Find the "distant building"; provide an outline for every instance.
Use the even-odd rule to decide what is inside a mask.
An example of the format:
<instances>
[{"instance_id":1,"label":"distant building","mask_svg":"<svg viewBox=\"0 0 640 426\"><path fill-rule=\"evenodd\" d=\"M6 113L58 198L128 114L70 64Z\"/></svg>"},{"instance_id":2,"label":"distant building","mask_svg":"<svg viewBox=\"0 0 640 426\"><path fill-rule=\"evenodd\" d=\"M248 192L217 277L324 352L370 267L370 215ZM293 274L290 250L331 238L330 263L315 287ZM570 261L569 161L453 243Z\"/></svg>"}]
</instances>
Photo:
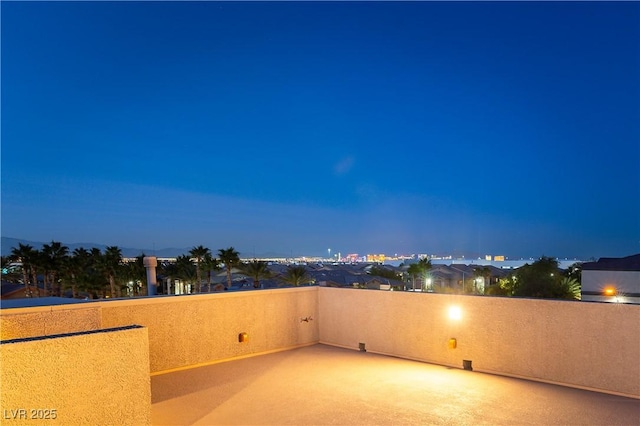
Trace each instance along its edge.
<instances>
[{"instance_id":1,"label":"distant building","mask_svg":"<svg viewBox=\"0 0 640 426\"><path fill-rule=\"evenodd\" d=\"M595 301L640 304L640 254L630 256L621 258L601 258L595 262L590 262L582 264L581 296L583 301Z\"/></svg>"},{"instance_id":2,"label":"distant building","mask_svg":"<svg viewBox=\"0 0 640 426\"><path fill-rule=\"evenodd\" d=\"M360 259L358 254L347 254L345 257L345 261L348 262L355 263L359 261Z\"/></svg>"},{"instance_id":3,"label":"distant building","mask_svg":"<svg viewBox=\"0 0 640 426\"><path fill-rule=\"evenodd\" d=\"M386 258L386 255L384 254L368 254L367 257L367 261L373 263L384 263Z\"/></svg>"},{"instance_id":4,"label":"distant building","mask_svg":"<svg viewBox=\"0 0 640 426\"><path fill-rule=\"evenodd\" d=\"M431 258L431 263L434 265L438 264L449 265L458 265L493 266L502 269L517 269L527 264L531 264L538 260L534 258L524 259L508 259L504 256L500 255L495 255L492 260L487 260L483 258L472 259L458 258L454 259L450 257L444 258ZM572 265L578 263L583 263L583 261L578 259L556 259L560 269L567 269Z\"/></svg>"}]
</instances>

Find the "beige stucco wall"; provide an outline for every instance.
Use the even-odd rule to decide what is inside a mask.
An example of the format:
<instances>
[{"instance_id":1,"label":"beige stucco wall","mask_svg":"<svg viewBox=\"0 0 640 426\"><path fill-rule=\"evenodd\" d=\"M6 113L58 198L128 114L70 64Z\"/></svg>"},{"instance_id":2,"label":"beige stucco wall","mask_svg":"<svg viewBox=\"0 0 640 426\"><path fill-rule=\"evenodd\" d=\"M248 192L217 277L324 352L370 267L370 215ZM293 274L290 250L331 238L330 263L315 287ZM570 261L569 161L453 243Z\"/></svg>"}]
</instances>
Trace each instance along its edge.
<instances>
[{"instance_id":1,"label":"beige stucco wall","mask_svg":"<svg viewBox=\"0 0 640 426\"><path fill-rule=\"evenodd\" d=\"M0 344L1 380L0 414L5 424L23 424L96 425L100 424L123 425L149 425L151 404L147 329L140 327L121 330L107 330L98 332L52 336L41 339L5 341Z\"/></svg>"},{"instance_id":2,"label":"beige stucco wall","mask_svg":"<svg viewBox=\"0 0 640 426\"><path fill-rule=\"evenodd\" d=\"M380 353L458 367L462 367L463 360L471 360L474 370L521 377L625 395L640 398L640 306L629 305L434 294L422 293L392 292L328 288L319 288L320 343L357 349L360 342L365 344L367 350ZM448 312L450 306L458 306L463 314L460 320L449 319ZM451 338L457 338L457 349L450 349L447 342Z\"/></svg>"},{"instance_id":3,"label":"beige stucco wall","mask_svg":"<svg viewBox=\"0 0 640 426\"><path fill-rule=\"evenodd\" d=\"M92 302L91 306L9 309L0 311L3 339L141 324L148 331L148 370L155 373L313 344L318 342L357 349L359 343L364 343L369 351L461 368L463 360L472 360L474 370L527 378L640 398L640 305L630 305L400 292L315 287L146 298ZM463 318L454 321L448 317L448 309L454 305L460 307ZM34 354L39 344L52 345L47 339L23 343L34 346ZM238 334L247 332L248 342L238 343ZM457 338L457 348L449 349L449 338ZM87 348L90 358L101 345ZM75 346L78 354L85 350L84 344ZM43 363L52 356L38 357Z\"/></svg>"},{"instance_id":4,"label":"beige stucco wall","mask_svg":"<svg viewBox=\"0 0 640 426\"><path fill-rule=\"evenodd\" d=\"M100 308L94 304L81 305L83 306L71 305L45 306L39 307L0 309L0 339L4 340L11 339L32 337L92 330L100 328L101 321Z\"/></svg>"},{"instance_id":5,"label":"beige stucco wall","mask_svg":"<svg viewBox=\"0 0 640 426\"><path fill-rule=\"evenodd\" d=\"M102 327L110 327L138 324L148 327L149 335L151 372L156 372L290 348L318 343L318 310L317 287L296 288L226 293L159 297L140 299L99 302L102 312ZM237 337L241 333L248 333L248 342L240 343ZM314 318L309 322L300 320L306 317Z\"/></svg>"}]
</instances>

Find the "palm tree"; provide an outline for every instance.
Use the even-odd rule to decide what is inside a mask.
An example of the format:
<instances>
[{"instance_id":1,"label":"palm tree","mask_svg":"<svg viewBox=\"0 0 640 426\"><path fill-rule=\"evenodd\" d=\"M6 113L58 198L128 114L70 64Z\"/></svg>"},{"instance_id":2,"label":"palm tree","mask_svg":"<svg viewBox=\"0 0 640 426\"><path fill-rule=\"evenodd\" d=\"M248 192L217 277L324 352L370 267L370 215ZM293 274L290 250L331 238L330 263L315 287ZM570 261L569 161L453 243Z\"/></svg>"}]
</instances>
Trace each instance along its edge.
<instances>
[{"instance_id":1,"label":"palm tree","mask_svg":"<svg viewBox=\"0 0 640 426\"><path fill-rule=\"evenodd\" d=\"M37 256L37 252L32 246L19 243L17 248L13 247L10 256L12 260L21 263L22 276L22 280L25 287L25 295L28 297L32 297L33 291L30 286L30 272L35 269L35 265ZM33 283L37 291L37 281L33 282ZM36 274L32 273L32 277Z\"/></svg>"},{"instance_id":2,"label":"palm tree","mask_svg":"<svg viewBox=\"0 0 640 426\"><path fill-rule=\"evenodd\" d=\"M491 285L491 279L492 273L491 268L490 268L487 266L483 266L482 269L482 274L485 284L485 288Z\"/></svg>"},{"instance_id":3,"label":"palm tree","mask_svg":"<svg viewBox=\"0 0 640 426\"><path fill-rule=\"evenodd\" d=\"M175 262L158 262L159 269L158 270L158 274L162 276L165 283L166 289L166 294L172 294L172 285L176 286L175 285L175 280L177 277L177 270ZM173 291L176 291L175 286Z\"/></svg>"},{"instance_id":4,"label":"palm tree","mask_svg":"<svg viewBox=\"0 0 640 426\"><path fill-rule=\"evenodd\" d=\"M566 276L570 278L574 278L577 282L581 282L582 268L582 263L580 262L576 262L568 267L565 273Z\"/></svg>"},{"instance_id":5,"label":"palm tree","mask_svg":"<svg viewBox=\"0 0 640 426\"><path fill-rule=\"evenodd\" d=\"M207 255L211 255L210 249L200 245L200 246L192 248L189 253L190 256L195 259L196 265L196 281L197 283L196 288L196 292L199 293L201 289L201 265Z\"/></svg>"},{"instance_id":6,"label":"palm tree","mask_svg":"<svg viewBox=\"0 0 640 426\"><path fill-rule=\"evenodd\" d=\"M491 275L491 269L487 266L481 266L483 267L477 266L479 267L474 268L474 293L484 294L484 292L487 287L487 282L489 282ZM482 280L482 286L480 287L477 285L481 282L479 281Z\"/></svg>"},{"instance_id":7,"label":"palm tree","mask_svg":"<svg viewBox=\"0 0 640 426\"><path fill-rule=\"evenodd\" d=\"M581 285L575 278L569 277L563 277L560 282L560 291L559 291L561 298L568 299L577 300L581 300Z\"/></svg>"},{"instance_id":8,"label":"palm tree","mask_svg":"<svg viewBox=\"0 0 640 426\"><path fill-rule=\"evenodd\" d=\"M99 297L99 294L103 292L104 284L105 283L103 271L103 263L102 259L103 255L99 248L90 248L88 279L85 290L88 292L91 299Z\"/></svg>"},{"instance_id":9,"label":"palm tree","mask_svg":"<svg viewBox=\"0 0 640 426\"><path fill-rule=\"evenodd\" d=\"M175 267L173 273L175 277L186 283L193 284L197 276L196 266L191 262L191 257L187 255L181 255L176 258Z\"/></svg>"},{"instance_id":10,"label":"palm tree","mask_svg":"<svg viewBox=\"0 0 640 426\"><path fill-rule=\"evenodd\" d=\"M44 258L43 254L41 250L34 250L29 260L29 269L31 276L31 283L35 288L36 296L39 297L44 294L44 288L42 293L39 285L38 276L39 272L44 272ZM42 286L44 287L44 281Z\"/></svg>"},{"instance_id":11,"label":"palm tree","mask_svg":"<svg viewBox=\"0 0 640 426\"><path fill-rule=\"evenodd\" d=\"M422 269L418 263L411 263L408 268L407 273L408 273L412 280L412 285L414 292L415 290L415 281L416 277L420 275L422 273Z\"/></svg>"},{"instance_id":12,"label":"palm tree","mask_svg":"<svg viewBox=\"0 0 640 426\"><path fill-rule=\"evenodd\" d=\"M482 285L480 289L475 283L474 286L476 293L484 294L485 291L490 284L491 280L491 270L487 265L479 267L474 270L474 274L476 274L476 280L482 279Z\"/></svg>"},{"instance_id":13,"label":"palm tree","mask_svg":"<svg viewBox=\"0 0 640 426\"><path fill-rule=\"evenodd\" d=\"M242 272L253 279L253 288L260 288L260 279L265 279L270 278L272 274L268 267L267 262L255 260L247 263L242 264L240 268Z\"/></svg>"},{"instance_id":14,"label":"palm tree","mask_svg":"<svg viewBox=\"0 0 640 426\"><path fill-rule=\"evenodd\" d=\"M218 249L218 256L221 262L225 264L227 279L227 288L230 288L232 283L231 273L232 269L240 263L239 253L232 247L225 249Z\"/></svg>"},{"instance_id":15,"label":"palm tree","mask_svg":"<svg viewBox=\"0 0 640 426\"><path fill-rule=\"evenodd\" d=\"M171 294L171 278L169 273L172 265L168 262L159 260L157 266L156 270L158 281L158 293L165 294ZM145 269L145 275L146 273L146 267Z\"/></svg>"},{"instance_id":16,"label":"palm tree","mask_svg":"<svg viewBox=\"0 0 640 426\"><path fill-rule=\"evenodd\" d=\"M91 248L90 253L89 270L87 278L86 289L89 293L91 298L100 297L106 297L106 289L109 284L105 259L105 255L97 248Z\"/></svg>"},{"instance_id":17,"label":"palm tree","mask_svg":"<svg viewBox=\"0 0 640 426\"><path fill-rule=\"evenodd\" d=\"M51 291L54 296L60 296L60 285L58 279L68 256L68 247L62 245L60 242L52 241L51 244L44 244L42 251L45 269L46 269L45 276L45 296L47 293L47 281L51 287Z\"/></svg>"},{"instance_id":18,"label":"palm tree","mask_svg":"<svg viewBox=\"0 0 640 426\"><path fill-rule=\"evenodd\" d=\"M71 282L72 296L74 298L78 297L78 288L87 289L89 280L88 275L90 273L91 255L89 251L82 247L78 247L72 252L72 256L68 259L67 266L67 273Z\"/></svg>"},{"instance_id":19,"label":"palm tree","mask_svg":"<svg viewBox=\"0 0 640 426\"><path fill-rule=\"evenodd\" d=\"M419 268L423 276L423 289L429 290L430 289L426 288L427 284L427 278L432 267L431 261L428 258L424 257L418 261Z\"/></svg>"},{"instance_id":20,"label":"palm tree","mask_svg":"<svg viewBox=\"0 0 640 426\"><path fill-rule=\"evenodd\" d=\"M122 275L126 282L128 291L130 296L143 295L147 295L146 284L146 269L144 265L144 259L145 255L143 254L137 256L134 261L127 262L122 269Z\"/></svg>"},{"instance_id":21,"label":"palm tree","mask_svg":"<svg viewBox=\"0 0 640 426\"><path fill-rule=\"evenodd\" d=\"M313 280L308 274L305 266L300 265L296 266L289 266L285 275L280 279L285 283L295 286L299 286L303 284L312 282Z\"/></svg>"},{"instance_id":22,"label":"palm tree","mask_svg":"<svg viewBox=\"0 0 640 426\"><path fill-rule=\"evenodd\" d=\"M207 291L211 293L212 275L212 271L217 271L221 269L219 264L219 260L215 258L209 252L204 258L201 265L207 273Z\"/></svg>"},{"instance_id":23,"label":"palm tree","mask_svg":"<svg viewBox=\"0 0 640 426\"><path fill-rule=\"evenodd\" d=\"M103 267L109 282L110 292L111 297L119 297L121 292L119 287L116 287L116 279L119 275L122 259L121 249L116 246L110 246L105 248L105 252L103 258Z\"/></svg>"}]
</instances>

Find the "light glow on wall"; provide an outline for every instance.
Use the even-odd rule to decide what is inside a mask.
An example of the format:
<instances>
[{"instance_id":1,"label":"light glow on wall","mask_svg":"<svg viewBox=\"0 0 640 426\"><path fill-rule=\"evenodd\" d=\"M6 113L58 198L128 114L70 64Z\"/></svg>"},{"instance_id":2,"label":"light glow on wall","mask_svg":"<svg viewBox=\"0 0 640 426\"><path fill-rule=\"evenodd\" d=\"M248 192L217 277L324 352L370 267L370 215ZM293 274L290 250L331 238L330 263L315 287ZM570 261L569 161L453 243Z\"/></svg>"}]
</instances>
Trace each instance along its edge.
<instances>
[{"instance_id":1,"label":"light glow on wall","mask_svg":"<svg viewBox=\"0 0 640 426\"><path fill-rule=\"evenodd\" d=\"M448 314L449 314L449 318L453 320L460 320L462 316L460 307L456 306L450 306Z\"/></svg>"}]
</instances>

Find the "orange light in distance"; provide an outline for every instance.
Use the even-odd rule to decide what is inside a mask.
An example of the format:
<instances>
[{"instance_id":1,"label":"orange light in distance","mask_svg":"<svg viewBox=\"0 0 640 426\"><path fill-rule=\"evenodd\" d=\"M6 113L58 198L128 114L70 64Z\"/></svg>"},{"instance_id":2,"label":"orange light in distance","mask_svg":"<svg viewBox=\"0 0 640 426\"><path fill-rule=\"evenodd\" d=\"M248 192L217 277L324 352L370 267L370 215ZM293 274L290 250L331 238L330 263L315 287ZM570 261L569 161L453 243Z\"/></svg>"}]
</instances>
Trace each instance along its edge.
<instances>
[{"instance_id":1,"label":"orange light in distance","mask_svg":"<svg viewBox=\"0 0 640 426\"><path fill-rule=\"evenodd\" d=\"M616 289L613 287L606 287L604 290L604 294L607 296L615 296L616 294Z\"/></svg>"}]
</instances>

